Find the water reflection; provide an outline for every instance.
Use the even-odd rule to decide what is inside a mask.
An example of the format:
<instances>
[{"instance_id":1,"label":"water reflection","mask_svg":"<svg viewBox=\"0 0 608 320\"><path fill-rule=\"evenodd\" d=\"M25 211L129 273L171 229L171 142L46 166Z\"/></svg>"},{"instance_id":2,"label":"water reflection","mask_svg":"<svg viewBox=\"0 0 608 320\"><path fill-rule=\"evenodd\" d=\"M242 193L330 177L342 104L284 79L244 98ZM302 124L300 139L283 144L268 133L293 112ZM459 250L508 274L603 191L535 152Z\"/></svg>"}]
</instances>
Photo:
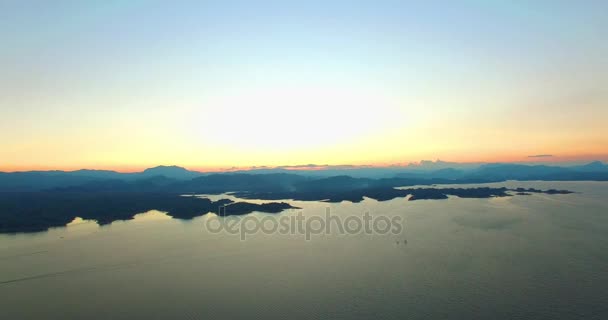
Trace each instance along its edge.
<instances>
[{"instance_id":1,"label":"water reflection","mask_svg":"<svg viewBox=\"0 0 608 320\"><path fill-rule=\"evenodd\" d=\"M405 217L405 233L399 237L349 236L323 235L304 242L304 237L261 233L241 242L237 236L205 233L203 226L208 215L189 220L176 220L159 211L142 212L130 220L99 227L94 222L76 219L67 227L34 234L0 235L0 306L3 318L12 319L55 318L125 319L138 318L258 318L269 319L329 317L333 319L382 318L435 319L439 318L546 319L608 319L604 301L608 293L608 213L608 183L555 183L519 182L512 185L547 189L548 185L579 192L571 195L538 195L493 199L459 199L411 201L401 198L383 202L367 199L359 203L333 203L290 201L292 205L302 207L305 214L322 216L328 206L337 215L361 215L366 212ZM568 205L545 198L565 200Z\"/></svg>"}]
</instances>

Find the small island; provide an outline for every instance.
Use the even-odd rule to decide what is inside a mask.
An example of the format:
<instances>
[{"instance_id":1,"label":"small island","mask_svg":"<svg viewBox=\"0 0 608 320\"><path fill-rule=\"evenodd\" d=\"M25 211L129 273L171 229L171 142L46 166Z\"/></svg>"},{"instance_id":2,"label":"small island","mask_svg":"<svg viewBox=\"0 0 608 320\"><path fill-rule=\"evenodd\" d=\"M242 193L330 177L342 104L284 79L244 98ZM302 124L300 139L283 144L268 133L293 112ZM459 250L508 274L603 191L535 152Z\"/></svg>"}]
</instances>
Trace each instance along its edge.
<instances>
[{"instance_id":1,"label":"small island","mask_svg":"<svg viewBox=\"0 0 608 320\"><path fill-rule=\"evenodd\" d=\"M321 190L301 192L238 192L233 194L238 197L248 199L277 200L284 199L289 199L305 201L312 201L337 202L348 201L356 203L363 201L365 197L380 201L385 201L397 198L409 197L408 201L423 200L435 200L448 199L448 196L456 196L460 198L480 198L507 197L515 195L529 195L533 193L558 194L568 194L574 192L566 190L542 190L531 188L527 189L523 188L509 189L505 187L497 188L486 187L468 188L440 188L436 187L428 188L404 188L400 189L391 187L372 187L341 191L339 190Z\"/></svg>"}]
</instances>

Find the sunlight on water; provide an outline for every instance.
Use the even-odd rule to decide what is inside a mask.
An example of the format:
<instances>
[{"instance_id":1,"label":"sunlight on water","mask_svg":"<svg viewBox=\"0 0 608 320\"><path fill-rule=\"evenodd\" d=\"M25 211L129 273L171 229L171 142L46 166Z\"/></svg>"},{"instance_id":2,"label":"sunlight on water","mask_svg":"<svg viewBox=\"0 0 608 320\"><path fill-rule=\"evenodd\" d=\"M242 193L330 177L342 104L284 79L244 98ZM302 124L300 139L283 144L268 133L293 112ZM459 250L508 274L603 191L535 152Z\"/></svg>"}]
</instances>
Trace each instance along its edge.
<instances>
[{"instance_id":1,"label":"sunlight on water","mask_svg":"<svg viewBox=\"0 0 608 320\"><path fill-rule=\"evenodd\" d=\"M94 222L77 218L64 228L55 228L43 233L0 235L0 307L6 319L55 318L129 319L134 318L262 318L271 319L320 317L330 315L333 319L382 318L435 319L439 318L548 319L600 319L607 315L603 300L608 296L608 203L608 184L587 182L508 182L491 186L573 189L574 194L560 195L537 194L504 198L428 200L412 201L402 198L381 202L367 198L360 203L289 202L302 210L289 210L277 216L313 215L324 216L326 208L339 217L370 215L400 216L404 218L404 231L398 235L332 234L315 235L307 242L302 235L254 234L242 241L235 235L208 232L204 224L217 216L210 214L190 220L177 220L155 210L136 215L132 220L115 222L101 227ZM269 215L253 212L252 216L264 217ZM225 194L208 197L224 198Z\"/></svg>"}]
</instances>

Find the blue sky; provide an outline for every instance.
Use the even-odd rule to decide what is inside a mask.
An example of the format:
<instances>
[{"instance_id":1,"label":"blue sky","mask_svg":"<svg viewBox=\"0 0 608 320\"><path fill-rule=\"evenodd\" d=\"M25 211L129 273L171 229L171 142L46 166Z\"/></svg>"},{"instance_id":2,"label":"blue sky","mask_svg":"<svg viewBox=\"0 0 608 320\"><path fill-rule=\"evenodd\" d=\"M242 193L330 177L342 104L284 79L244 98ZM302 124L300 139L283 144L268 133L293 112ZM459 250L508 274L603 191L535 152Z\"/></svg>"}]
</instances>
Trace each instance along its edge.
<instances>
[{"instance_id":1,"label":"blue sky","mask_svg":"<svg viewBox=\"0 0 608 320\"><path fill-rule=\"evenodd\" d=\"M0 3L0 70L0 107L2 111L0 134L7 138L2 149L5 167L143 166L161 161L193 166L212 166L317 163L394 163L435 157L463 161L519 158L541 153L569 156L603 156L608 147L605 128L608 74L608 2L600 1L189 1L7 1ZM217 120L231 117L237 124L227 134ZM519 141L504 144L508 137ZM61 156L69 151L70 160Z\"/></svg>"}]
</instances>

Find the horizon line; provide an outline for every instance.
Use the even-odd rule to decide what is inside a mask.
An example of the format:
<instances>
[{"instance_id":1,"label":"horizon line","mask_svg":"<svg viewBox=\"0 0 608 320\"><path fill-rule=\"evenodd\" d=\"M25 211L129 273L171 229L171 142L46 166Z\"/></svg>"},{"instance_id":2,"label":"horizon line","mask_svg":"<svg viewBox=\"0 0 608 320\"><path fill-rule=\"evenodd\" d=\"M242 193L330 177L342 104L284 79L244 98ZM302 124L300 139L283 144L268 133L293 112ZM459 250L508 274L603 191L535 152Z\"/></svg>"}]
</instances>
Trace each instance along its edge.
<instances>
[{"instance_id":1,"label":"horizon line","mask_svg":"<svg viewBox=\"0 0 608 320\"><path fill-rule=\"evenodd\" d=\"M159 167L179 167L191 171L203 173L216 173L246 171L261 170L273 170L282 169L290 171L319 171L335 169L349 170L371 168L369 169L396 168L404 168L421 166L430 163L437 164L472 165L495 164L531 164L535 165L552 164L568 164L572 165L589 163L598 161L603 162L608 162L608 155L597 156L591 158L563 157L559 158L552 155L548 157L544 155L542 157L536 156L526 156L525 160L508 161L453 161L437 159L433 160L423 160L407 162L395 163L357 164L303 164L271 166L267 165L237 166L225 167L227 166L193 166L173 164L144 165L104 166L95 167L85 166L80 167L74 166L59 167L41 166L21 168L14 166L0 166L0 173L7 173L30 172L41 171L50 172L54 171L65 172L73 172L82 170L105 171L113 171L119 173L137 173L142 172L148 169Z\"/></svg>"}]
</instances>

